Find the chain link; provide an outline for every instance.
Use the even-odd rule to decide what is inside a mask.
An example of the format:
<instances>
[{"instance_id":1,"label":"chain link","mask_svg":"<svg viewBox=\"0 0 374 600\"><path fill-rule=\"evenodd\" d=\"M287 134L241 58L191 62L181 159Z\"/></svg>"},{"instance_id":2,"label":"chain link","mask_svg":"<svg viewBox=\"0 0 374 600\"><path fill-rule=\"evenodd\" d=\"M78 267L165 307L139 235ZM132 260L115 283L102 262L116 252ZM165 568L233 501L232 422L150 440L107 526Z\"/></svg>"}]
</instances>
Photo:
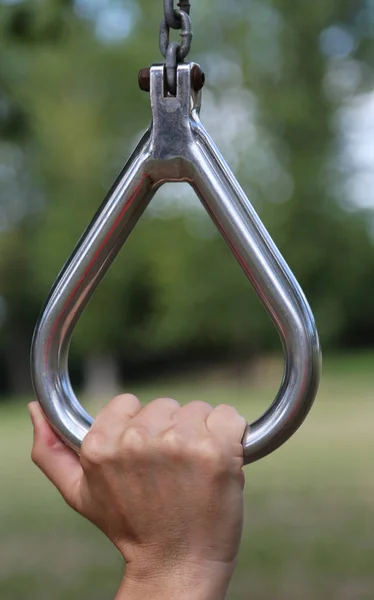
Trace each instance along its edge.
<instances>
[{"instance_id":1,"label":"chain link","mask_svg":"<svg viewBox=\"0 0 374 600\"><path fill-rule=\"evenodd\" d=\"M182 42L181 44L177 44L178 48L177 58L178 62L182 62L188 55L191 47L192 35L192 26L190 18L187 14L181 11L180 15L181 19L181 34ZM167 50L170 43L170 27L165 19L162 20L160 31L160 50L165 59L167 55Z\"/></svg>"},{"instance_id":2,"label":"chain link","mask_svg":"<svg viewBox=\"0 0 374 600\"><path fill-rule=\"evenodd\" d=\"M166 60L166 71L167 83L169 91L172 95L176 94L177 81L176 81L177 67L179 63L183 62L190 52L193 34L192 33L192 24L189 16L190 10L190 4L189 0L180 0L178 4L178 9L174 9L174 0L164 0L164 17L161 23L160 32L160 49L162 54ZM181 30L181 36L182 40L181 44L174 42L170 42L170 29Z\"/></svg>"},{"instance_id":3,"label":"chain link","mask_svg":"<svg viewBox=\"0 0 374 600\"><path fill-rule=\"evenodd\" d=\"M180 15L177 12L174 7L174 0L164 0L164 13L165 19L169 27L177 30L180 29L181 25Z\"/></svg>"},{"instance_id":4,"label":"chain link","mask_svg":"<svg viewBox=\"0 0 374 600\"><path fill-rule=\"evenodd\" d=\"M190 9L191 5L189 0L180 0L179 4L178 2L179 9L185 12L189 15L190 13Z\"/></svg>"},{"instance_id":5,"label":"chain link","mask_svg":"<svg viewBox=\"0 0 374 600\"><path fill-rule=\"evenodd\" d=\"M176 42L172 42L167 46L166 57L166 75L169 92L174 96L176 95L177 91L177 70L176 65L178 64L179 44Z\"/></svg>"},{"instance_id":6,"label":"chain link","mask_svg":"<svg viewBox=\"0 0 374 600\"><path fill-rule=\"evenodd\" d=\"M164 12L165 18L170 28L176 29L180 29L181 25L180 16L180 10L190 15L190 4L189 0L181 0L178 4L179 10L174 9L174 0L164 0Z\"/></svg>"}]
</instances>

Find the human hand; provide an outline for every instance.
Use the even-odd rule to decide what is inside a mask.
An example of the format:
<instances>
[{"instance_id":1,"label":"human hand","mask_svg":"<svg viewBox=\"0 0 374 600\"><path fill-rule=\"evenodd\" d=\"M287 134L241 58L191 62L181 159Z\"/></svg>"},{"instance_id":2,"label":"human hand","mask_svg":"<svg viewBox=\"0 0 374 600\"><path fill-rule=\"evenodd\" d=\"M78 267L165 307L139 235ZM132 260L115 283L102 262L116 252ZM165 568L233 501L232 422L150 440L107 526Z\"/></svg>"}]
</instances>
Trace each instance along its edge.
<instances>
[{"instance_id":1,"label":"human hand","mask_svg":"<svg viewBox=\"0 0 374 600\"><path fill-rule=\"evenodd\" d=\"M120 551L127 563L125 580L117 598L137 599L149 592L154 600L194 598L204 600L224 598L234 570L242 531L244 477L242 439L247 423L232 407L224 405L214 408L199 401L182 407L172 399L159 399L142 408L137 397L125 395L115 398L101 411L83 442L80 458L62 443L47 423L38 403L32 403L29 407L34 426L33 460L58 489L69 505L101 529Z\"/></svg>"}]
</instances>

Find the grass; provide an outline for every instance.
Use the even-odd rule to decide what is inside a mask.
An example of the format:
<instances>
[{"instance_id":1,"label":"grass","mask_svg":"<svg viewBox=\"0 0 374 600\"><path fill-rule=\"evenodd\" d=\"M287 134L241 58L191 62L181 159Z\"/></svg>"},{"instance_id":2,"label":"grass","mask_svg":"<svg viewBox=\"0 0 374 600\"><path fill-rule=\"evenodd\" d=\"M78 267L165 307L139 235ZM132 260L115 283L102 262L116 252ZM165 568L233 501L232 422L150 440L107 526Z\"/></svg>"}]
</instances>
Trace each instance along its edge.
<instances>
[{"instance_id":1,"label":"grass","mask_svg":"<svg viewBox=\"0 0 374 600\"><path fill-rule=\"evenodd\" d=\"M326 359L322 386L316 405L306 423L288 444L268 458L246 469L246 521L238 567L229 595L229 600L372 600L374 596L374 474L372 470L374 451L374 355L369 354ZM0 600L100 600L113 598L122 574L122 564L113 548L93 527L67 508L49 483L45 481L30 462L31 430L24 403L0 407ZM211 402L230 402L237 406L249 420L258 416L273 397L279 380L279 369L273 366L262 374L265 384L238 383L213 380L162 382L136 390L143 401L162 395L172 395L182 402L198 398Z\"/></svg>"}]
</instances>

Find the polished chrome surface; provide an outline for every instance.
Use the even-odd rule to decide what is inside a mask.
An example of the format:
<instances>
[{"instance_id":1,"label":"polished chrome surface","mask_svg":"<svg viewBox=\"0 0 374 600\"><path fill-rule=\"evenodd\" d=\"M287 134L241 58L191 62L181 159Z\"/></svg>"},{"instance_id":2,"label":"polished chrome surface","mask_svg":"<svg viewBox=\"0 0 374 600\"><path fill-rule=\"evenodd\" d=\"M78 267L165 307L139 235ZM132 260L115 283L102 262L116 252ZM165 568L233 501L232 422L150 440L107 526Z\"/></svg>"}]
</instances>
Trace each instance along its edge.
<instances>
[{"instance_id":1,"label":"polished chrome surface","mask_svg":"<svg viewBox=\"0 0 374 600\"><path fill-rule=\"evenodd\" d=\"M199 120L200 95L191 89L191 72L193 64L178 65L176 98L165 94L165 67L160 65L151 68L151 100L153 116L152 125L144 136L54 285L34 334L31 360L33 381L36 394L50 423L69 446L78 452L92 420L79 403L71 387L68 371L68 350L73 330L88 301L159 187L167 182L189 182L194 189L251 283L277 328L284 348L285 368L281 387L271 407L260 419L248 427L243 443L246 464L264 457L287 441L301 425L312 406L319 384L321 361L319 342L313 316L302 291L237 181Z\"/></svg>"}]
</instances>

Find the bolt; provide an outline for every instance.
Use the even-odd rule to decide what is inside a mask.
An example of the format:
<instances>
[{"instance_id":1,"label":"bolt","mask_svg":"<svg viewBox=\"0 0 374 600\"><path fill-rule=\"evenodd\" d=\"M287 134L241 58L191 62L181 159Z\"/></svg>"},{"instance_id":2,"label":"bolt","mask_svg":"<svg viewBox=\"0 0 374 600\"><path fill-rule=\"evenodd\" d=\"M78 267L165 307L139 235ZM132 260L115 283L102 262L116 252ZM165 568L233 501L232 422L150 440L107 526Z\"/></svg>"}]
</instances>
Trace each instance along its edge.
<instances>
[{"instance_id":1,"label":"bolt","mask_svg":"<svg viewBox=\"0 0 374 600\"><path fill-rule=\"evenodd\" d=\"M191 74L191 78L192 86L195 92L199 92L204 87L205 83L205 74L202 70L198 65L195 65L192 69Z\"/></svg>"},{"instance_id":2,"label":"bolt","mask_svg":"<svg viewBox=\"0 0 374 600\"><path fill-rule=\"evenodd\" d=\"M191 75L192 86L195 92L199 92L203 88L205 84L205 75L201 68L197 64L192 68ZM145 92L150 92L150 67L139 70L138 80L140 89Z\"/></svg>"},{"instance_id":3,"label":"bolt","mask_svg":"<svg viewBox=\"0 0 374 600\"><path fill-rule=\"evenodd\" d=\"M140 89L145 92L150 92L150 67L142 69L139 71L138 80Z\"/></svg>"}]
</instances>

